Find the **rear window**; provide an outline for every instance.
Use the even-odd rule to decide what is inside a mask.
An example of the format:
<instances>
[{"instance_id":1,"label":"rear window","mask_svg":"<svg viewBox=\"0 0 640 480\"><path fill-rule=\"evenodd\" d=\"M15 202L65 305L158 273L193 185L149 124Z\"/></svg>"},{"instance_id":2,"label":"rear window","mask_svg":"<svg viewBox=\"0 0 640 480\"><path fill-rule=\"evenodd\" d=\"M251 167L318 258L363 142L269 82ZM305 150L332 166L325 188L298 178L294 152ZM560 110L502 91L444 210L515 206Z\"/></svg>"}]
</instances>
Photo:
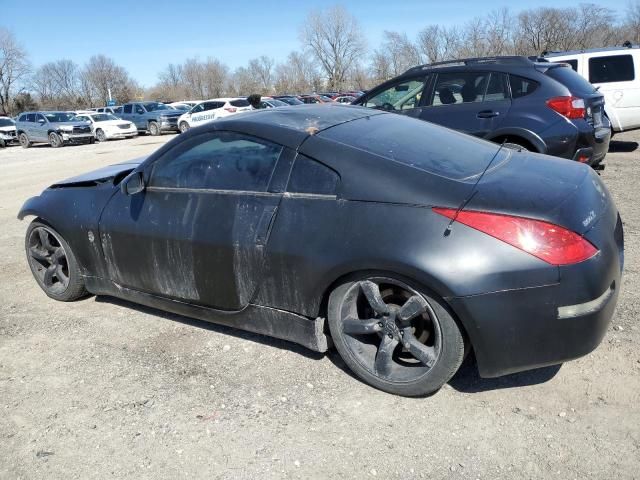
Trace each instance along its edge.
<instances>
[{"instance_id":1,"label":"rear window","mask_svg":"<svg viewBox=\"0 0 640 480\"><path fill-rule=\"evenodd\" d=\"M454 180L461 180L481 174L500 147L495 144L426 122L395 114L382 114L336 126L320 133L321 137L348 145L414 168ZM509 154L507 149L503 149L494 163L496 165L505 160Z\"/></svg>"},{"instance_id":2,"label":"rear window","mask_svg":"<svg viewBox=\"0 0 640 480\"><path fill-rule=\"evenodd\" d=\"M232 100L229 102L232 106L237 107L246 107L250 106L250 104L247 100L243 99L239 99L235 100Z\"/></svg>"},{"instance_id":3,"label":"rear window","mask_svg":"<svg viewBox=\"0 0 640 480\"><path fill-rule=\"evenodd\" d=\"M573 93L583 93L590 94L596 91L594 86L568 66L557 66L547 69L546 75L559 82L569 89Z\"/></svg>"},{"instance_id":4,"label":"rear window","mask_svg":"<svg viewBox=\"0 0 640 480\"><path fill-rule=\"evenodd\" d=\"M604 83L628 81L634 80L635 76L633 60L632 55L618 55L616 56L594 57L589 59L589 78L592 83Z\"/></svg>"}]
</instances>

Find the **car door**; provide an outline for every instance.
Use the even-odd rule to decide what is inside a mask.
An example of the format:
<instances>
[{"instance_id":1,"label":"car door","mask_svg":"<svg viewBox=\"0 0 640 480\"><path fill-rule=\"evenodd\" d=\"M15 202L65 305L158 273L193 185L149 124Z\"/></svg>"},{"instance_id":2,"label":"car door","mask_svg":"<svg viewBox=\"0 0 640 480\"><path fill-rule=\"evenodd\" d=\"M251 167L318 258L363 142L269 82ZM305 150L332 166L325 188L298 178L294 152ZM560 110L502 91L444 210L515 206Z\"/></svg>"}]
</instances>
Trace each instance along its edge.
<instances>
[{"instance_id":1,"label":"car door","mask_svg":"<svg viewBox=\"0 0 640 480\"><path fill-rule=\"evenodd\" d=\"M120 115L120 118L124 120L130 121L134 123L132 114L133 112L133 105L131 104L127 104L122 107L122 111Z\"/></svg>"},{"instance_id":2,"label":"car door","mask_svg":"<svg viewBox=\"0 0 640 480\"><path fill-rule=\"evenodd\" d=\"M35 117L35 122L32 127L32 133L31 137L33 141L45 142L48 141L48 123L44 115L38 112Z\"/></svg>"},{"instance_id":3,"label":"car door","mask_svg":"<svg viewBox=\"0 0 640 480\"><path fill-rule=\"evenodd\" d=\"M423 96L430 77L429 75L423 75L409 79L404 79L387 86L381 90L373 92L362 100L360 104L367 107L413 116L417 116L419 112L419 107L423 100Z\"/></svg>"},{"instance_id":4,"label":"car door","mask_svg":"<svg viewBox=\"0 0 640 480\"><path fill-rule=\"evenodd\" d=\"M498 127L508 112L511 105L511 100L508 94L506 74L496 72L490 72L463 71L455 72L438 73L426 105L421 110L419 118L479 137L485 137Z\"/></svg>"},{"instance_id":5,"label":"car door","mask_svg":"<svg viewBox=\"0 0 640 480\"><path fill-rule=\"evenodd\" d=\"M268 191L270 179L283 150L282 146L257 138L233 132L222 131L202 133L177 144L154 162L142 169L147 182L144 192L128 196L119 191L110 201L103 212L100 223L101 241L107 267L112 280L123 287L223 310L240 310L249 303L263 275L263 255L271 226L282 194Z\"/></svg>"},{"instance_id":6,"label":"car door","mask_svg":"<svg viewBox=\"0 0 640 480\"><path fill-rule=\"evenodd\" d=\"M141 104L134 104L133 107L132 119L131 119L136 126L139 130L143 130L147 129L147 120L145 117L146 111Z\"/></svg>"}]
</instances>

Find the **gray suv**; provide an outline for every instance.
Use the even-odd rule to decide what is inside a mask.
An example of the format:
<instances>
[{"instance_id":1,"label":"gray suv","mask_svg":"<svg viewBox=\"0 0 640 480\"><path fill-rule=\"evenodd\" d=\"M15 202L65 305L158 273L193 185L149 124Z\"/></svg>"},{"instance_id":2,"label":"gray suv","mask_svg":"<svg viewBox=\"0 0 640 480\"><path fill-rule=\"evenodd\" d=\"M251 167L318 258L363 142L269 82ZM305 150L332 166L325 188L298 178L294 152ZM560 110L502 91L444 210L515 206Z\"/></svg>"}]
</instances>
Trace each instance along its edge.
<instances>
[{"instance_id":1,"label":"gray suv","mask_svg":"<svg viewBox=\"0 0 640 480\"><path fill-rule=\"evenodd\" d=\"M134 102L125 104L117 111L116 115L135 124L139 132L148 132L152 135L159 135L166 131L170 131L179 132L178 119L185 111L173 109L174 108L159 102Z\"/></svg>"},{"instance_id":2,"label":"gray suv","mask_svg":"<svg viewBox=\"0 0 640 480\"><path fill-rule=\"evenodd\" d=\"M95 137L93 133L89 122L77 120L74 113L70 112L54 111L42 111L38 112L26 112L19 115L16 124L16 129L19 142L23 148L28 148L34 143L48 143L55 148L71 143L75 144L80 143L95 143Z\"/></svg>"}]
</instances>

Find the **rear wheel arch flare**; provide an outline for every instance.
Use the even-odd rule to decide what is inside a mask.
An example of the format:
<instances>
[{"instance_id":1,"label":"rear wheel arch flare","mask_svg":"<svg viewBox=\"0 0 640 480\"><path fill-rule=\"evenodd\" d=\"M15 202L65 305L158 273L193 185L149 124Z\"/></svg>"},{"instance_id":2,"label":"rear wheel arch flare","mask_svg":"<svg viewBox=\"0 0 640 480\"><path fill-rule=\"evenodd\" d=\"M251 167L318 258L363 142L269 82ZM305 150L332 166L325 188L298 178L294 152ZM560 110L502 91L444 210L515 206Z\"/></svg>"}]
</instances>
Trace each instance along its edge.
<instances>
[{"instance_id":1,"label":"rear wheel arch flare","mask_svg":"<svg viewBox=\"0 0 640 480\"><path fill-rule=\"evenodd\" d=\"M491 139L491 141L498 144L507 143L512 143L520 145L530 151L536 153L540 152L539 148L537 147L527 139L523 137L516 135L503 135Z\"/></svg>"}]
</instances>

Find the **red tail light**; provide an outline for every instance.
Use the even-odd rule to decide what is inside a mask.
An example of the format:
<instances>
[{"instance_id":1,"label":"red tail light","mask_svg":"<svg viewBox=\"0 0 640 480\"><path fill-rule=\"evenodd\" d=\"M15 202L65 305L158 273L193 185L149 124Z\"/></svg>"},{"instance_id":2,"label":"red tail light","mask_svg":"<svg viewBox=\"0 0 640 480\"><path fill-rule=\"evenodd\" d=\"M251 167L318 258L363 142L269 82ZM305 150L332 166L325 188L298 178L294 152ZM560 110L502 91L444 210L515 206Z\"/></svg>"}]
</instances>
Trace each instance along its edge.
<instances>
[{"instance_id":1,"label":"red tail light","mask_svg":"<svg viewBox=\"0 0 640 480\"><path fill-rule=\"evenodd\" d=\"M568 265L578 263L588 259L595 255L598 251L591 243L576 233L554 224L538 220L507 215L475 211L461 211L456 215L456 209L434 207L433 211L437 213L480 231L530 254L552 265Z\"/></svg>"},{"instance_id":2,"label":"red tail light","mask_svg":"<svg viewBox=\"0 0 640 480\"><path fill-rule=\"evenodd\" d=\"M559 97L554 97L546 101L547 106L564 116L570 119L574 119L585 118L586 113L586 109L584 100L580 98L571 96L561 96Z\"/></svg>"},{"instance_id":3,"label":"red tail light","mask_svg":"<svg viewBox=\"0 0 640 480\"><path fill-rule=\"evenodd\" d=\"M231 113L235 113L237 110L236 108L232 107L225 107L224 110Z\"/></svg>"}]
</instances>

